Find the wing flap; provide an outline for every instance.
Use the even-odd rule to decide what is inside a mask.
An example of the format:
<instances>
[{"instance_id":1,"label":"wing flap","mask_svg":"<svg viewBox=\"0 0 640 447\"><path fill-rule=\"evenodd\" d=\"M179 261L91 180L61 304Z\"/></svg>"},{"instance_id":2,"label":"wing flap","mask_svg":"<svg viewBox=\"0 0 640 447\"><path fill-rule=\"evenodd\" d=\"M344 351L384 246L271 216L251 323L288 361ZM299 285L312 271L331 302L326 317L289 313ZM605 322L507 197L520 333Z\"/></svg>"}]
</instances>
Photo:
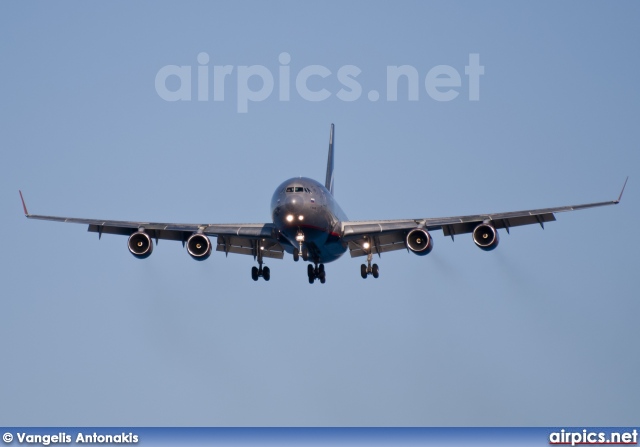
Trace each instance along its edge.
<instances>
[{"instance_id":1,"label":"wing flap","mask_svg":"<svg viewBox=\"0 0 640 447\"><path fill-rule=\"evenodd\" d=\"M345 240L349 240L368 234L384 233L397 231L408 230L416 227L422 224L420 220L405 219L401 220L371 221L351 221L343 223L343 236Z\"/></svg>"},{"instance_id":2,"label":"wing flap","mask_svg":"<svg viewBox=\"0 0 640 447\"><path fill-rule=\"evenodd\" d=\"M382 253L398 250L406 248L405 241L406 231L396 231L380 234L367 235L356 239L351 239L348 243L351 257L367 256L370 253L379 255Z\"/></svg>"},{"instance_id":3,"label":"wing flap","mask_svg":"<svg viewBox=\"0 0 640 447\"><path fill-rule=\"evenodd\" d=\"M272 239L252 239L244 237L232 236L218 236L216 251L224 252L225 254L232 253L256 256L257 254L257 249L261 251L263 257L281 259L284 257L284 250L278 242Z\"/></svg>"},{"instance_id":4,"label":"wing flap","mask_svg":"<svg viewBox=\"0 0 640 447\"><path fill-rule=\"evenodd\" d=\"M471 233L477 225L485 221L489 221L496 229L506 229L507 231L512 227L534 224L540 224L542 227L545 222L551 222L557 220L552 212L544 214L537 214L513 217L509 217L497 218L497 216L475 216L467 222L459 223L444 224L440 226L445 236L450 236L460 234Z\"/></svg>"},{"instance_id":5,"label":"wing flap","mask_svg":"<svg viewBox=\"0 0 640 447\"><path fill-rule=\"evenodd\" d=\"M203 233L214 236L225 235L252 238L274 238L276 230L273 224L265 223L267 224L240 224L224 225L214 224L208 225L203 229Z\"/></svg>"},{"instance_id":6,"label":"wing flap","mask_svg":"<svg viewBox=\"0 0 640 447\"><path fill-rule=\"evenodd\" d=\"M111 226L100 225L94 224L90 224L88 227L88 231L97 233L102 234L112 234L129 236L136 231L136 228L131 228Z\"/></svg>"}]
</instances>

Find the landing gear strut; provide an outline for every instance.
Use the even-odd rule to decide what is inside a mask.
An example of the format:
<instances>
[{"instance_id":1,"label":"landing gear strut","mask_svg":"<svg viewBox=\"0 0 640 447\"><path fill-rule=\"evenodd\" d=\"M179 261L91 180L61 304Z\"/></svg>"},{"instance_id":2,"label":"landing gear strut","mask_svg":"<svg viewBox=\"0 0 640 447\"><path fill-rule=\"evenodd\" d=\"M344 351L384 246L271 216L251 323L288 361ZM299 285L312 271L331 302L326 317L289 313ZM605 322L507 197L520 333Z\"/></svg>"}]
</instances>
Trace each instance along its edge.
<instances>
[{"instance_id":1,"label":"landing gear strut","mask_svg":"<svg viewBox=\"0 0 640 447\"><path fill-rule=\"evenodd\" d=\"M326 280L326 275L324 267L324 264L319 264L315 263L315 268L313 264L308 264L308 275L309 283L312 284L314 283L315 279L319 279L322 284L324 284Z\"/></svg>"},{"instance_id":2,"label":"landing gear strut","mask_svg":"<svg viewBox=\"0 0 640 447\"><path fill-rule=\"evenodd\" d=\"M370 252L367 257L367 265L363 264L361 266L361 275L363 279L366 279L369 274L371 274L374 278L378 278L379 276L379 268L377 264L371 264L372 256Z\"/></svg>"},{"instance_id":3,"label":"landing gear strut","mask_svg":"<svg viewBox=\"0 0 640 447\"><path fill-rule=\"evenodd\" d=\"M303 247L303 245L305 240L305 236L303 232L299 229L296 235L296 241L300 248L294 248L293 257L296 263L301 255L303 261L307 262L308 258L308 251L307 247Z\"/></svg>"},{"instance_id":4,"label":"landing gear strut","mask_svg":"<svg viewBox=\"0 0 640 447\"><path fill-rule=\"evenodd\" d=\"M293 255L293 260L297 263L301 256L304 262L308 261L308 251L306 247L304 247L301 251L297 248L294 248Z\"/></svg>"}]
</instances>

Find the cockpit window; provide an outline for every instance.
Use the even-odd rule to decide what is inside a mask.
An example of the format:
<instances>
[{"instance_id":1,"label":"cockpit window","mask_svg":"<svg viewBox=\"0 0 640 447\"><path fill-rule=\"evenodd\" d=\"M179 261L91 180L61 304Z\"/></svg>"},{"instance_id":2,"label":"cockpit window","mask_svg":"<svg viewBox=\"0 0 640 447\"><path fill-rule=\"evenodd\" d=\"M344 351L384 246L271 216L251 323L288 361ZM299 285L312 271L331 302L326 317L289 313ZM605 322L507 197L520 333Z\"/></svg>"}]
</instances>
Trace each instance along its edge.
<instances>
[{"instance_id":1,"label":"cockpit window","mask_svg":"<svg viewBox=\"0 0 640 447\"><path fill-rule=\"evenodd\" d=\"M294 192L294 188L292 187L287 187L286 190L287 193Z\"/></svg>"},{"instance_id":2,"label":"cockpit window","mask_svg":"<svg viewBox=\"0 0 640 447\"><path fill-rule=\"evenodd\" d=\"M287 193L296 192L305 192L309 189L298 186L290 186L285 188Z\"/></svg>"}]
</instances>

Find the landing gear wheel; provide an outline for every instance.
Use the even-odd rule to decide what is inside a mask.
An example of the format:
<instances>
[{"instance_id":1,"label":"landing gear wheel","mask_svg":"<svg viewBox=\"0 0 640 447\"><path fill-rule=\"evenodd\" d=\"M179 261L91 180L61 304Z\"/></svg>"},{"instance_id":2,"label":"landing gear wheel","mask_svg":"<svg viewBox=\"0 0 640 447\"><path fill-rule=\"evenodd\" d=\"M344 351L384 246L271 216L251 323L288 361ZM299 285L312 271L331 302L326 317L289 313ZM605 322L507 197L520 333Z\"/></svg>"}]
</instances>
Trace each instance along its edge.
<instances>
[{"instance_id":1,"label":"landing gear wheel","mask_svg":"<svg viewBox=\"0 0 640 447\"><path fill-rule=\"evenodd\" d=\"M300 254L298 249L294 249L293 256L293 260L296 262L298 262L300 256L299 256Z\"/></svg>"},{"instance_id":2,"label":"landing gear wheel","mask_svg":"<svg viewBox=\"0 0 640 447\"><path fill-rule=\"evenodd\" d=\"M262 275L265 281L269 281L270 279L270 270L268 267L264 267L263 270Z\"/></svg>"},{"instance_id":3,"label":"landing gear wheel","mask_svg":"<svg viewBox=\"0 0 640 447\"><path fill-rule=\"evenodd\" d=\"M254 266L251 271L251 276L254 281L257 281L259 277L259 272L258 268Z\"/></svg>"},{"instance_id":4,"label":"landing gear wheel","mask_svg":"<svg viewBox=\"0 0 640 447\"><path fill-rule=\"evenodd\" d=\"M303 261L308 261L308 250L306 247L302 249L302 253L301 253Z\"/></svg>"},{"instance_id":5,"label":"landing gear wheel","mask_svg":"<svg viewBox=\"0 0 640 447\"><path fill-rule=\"evenodd\" d=\"M368 274L367 270L367 266L365 264L361 264L361 275L363 279L366 279Z\"/></svg>"},{"instance_id":6,"label":"landing gear wheel","mask_svg":"<svg viewBox=\"0 0 640 447\"><path fill-rule=\"evenodd\" d=\"M379 268L377 264L373 264L371 271L372 275L374 278L378 278L379 276Z\"/></svg>"},{"instance_id":7,"label":"landing gear wheel","mask_svg":"<svg viewBox=\"0 0 640 447\"><path fill-rule=\"evenodd\" d=\"M308 277L310 285L311 284L313 284L315 280L315 272L314 268L312 264L308 264L308 270L307 268L308 273Z\"/></svg>"},{"instance_id":8,"label":"landing gear wheel","mask_svg":"<svg viewBox=\"0 0 640 447\"><path fill-rule=\"evenodd\" d=\"M315 279L319 279L323 285L326 281L326 273L323 264L308 264L307 273L308 273L309 283L312 284L314 283Z\"/></svg>"}]
</instances>

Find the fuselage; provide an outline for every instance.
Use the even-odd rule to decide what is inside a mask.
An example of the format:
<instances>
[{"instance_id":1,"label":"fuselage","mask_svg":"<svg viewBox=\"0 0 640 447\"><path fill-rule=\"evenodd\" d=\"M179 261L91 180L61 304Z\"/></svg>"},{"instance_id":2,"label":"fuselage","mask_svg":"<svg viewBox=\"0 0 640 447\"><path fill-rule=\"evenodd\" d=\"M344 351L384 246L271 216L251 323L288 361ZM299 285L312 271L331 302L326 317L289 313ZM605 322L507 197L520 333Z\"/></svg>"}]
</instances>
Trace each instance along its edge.
<instances>
[{"instance_id":1,"label":"fuselage","mask_svg":"<svg viewBox=\"0 0 640 447\"><path fill-rule=\"evenodd\" d=\"M292 253L298 249L302 255L308 253L309 260L319 263L327 263L338 259L347 249L347 245L341 239L341 223L348 220L346 216L326 187L313 179L302 177L288 179L280 185L273 194L271 202L271 214L273 222L279 233L283 247L287 252Z\"/></svg>"}]
</instances>

